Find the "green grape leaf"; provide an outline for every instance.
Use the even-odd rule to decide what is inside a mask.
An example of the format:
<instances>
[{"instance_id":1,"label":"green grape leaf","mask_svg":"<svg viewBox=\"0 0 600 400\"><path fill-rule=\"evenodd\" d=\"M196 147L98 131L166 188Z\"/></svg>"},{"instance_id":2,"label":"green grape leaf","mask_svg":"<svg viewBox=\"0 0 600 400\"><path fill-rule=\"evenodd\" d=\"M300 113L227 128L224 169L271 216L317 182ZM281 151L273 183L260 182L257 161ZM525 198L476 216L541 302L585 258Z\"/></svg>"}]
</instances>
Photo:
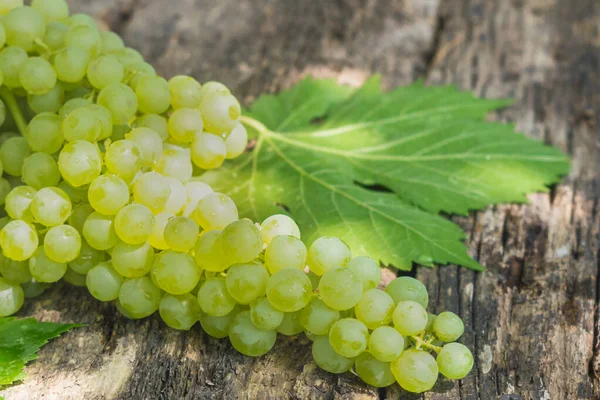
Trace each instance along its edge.
<instances>
[{"instance_id":1,"label":"green grape leaf","mask_svg":"<svg viewBox=\"0 0 600 400\"><path fill-rule=\"evenodd\" d=\"M0 318L0 388L4 385L8 385L25 377L23 370L27 363L37 358L37 351L50 340L73 328L81 326L76 324L58 324L54 323L40 322L32 318L23 319L9 318Z\"/></svg>"},{"instance_id":2,"label":"green grape leaf","mask_svg":"<svg viewBox=\"0 0 600 400\"><path fill-rule=\"evenodd\" d=\"M504 202L525 202L527 192L544 190L569 170L569 159L558 150L514 132L514 125L489 122L485 119L489 112L508 105L510 101L480 99L451 87L429 87L419 83L386 92L381 90L379 77L374 77L358 89L351 89L328 80L305 79L290 89L274 96L261 96L245 114L243 121L256 141L252 150L220 169L205 173L204 179L216 189L232 196L240 208L241 215L258 220L285 209L297 221L308 243L322 235L341 236L357 254L368 254L384 263L409 270L413 261L426 265L454 263L477 269L482 267L468 255L463 241L465 235L457 226L437 214L441 212L465 214L470 210ZM369 185L378 185L388 188L390 192L368 190Z\"/></svg>"}]
</instances>

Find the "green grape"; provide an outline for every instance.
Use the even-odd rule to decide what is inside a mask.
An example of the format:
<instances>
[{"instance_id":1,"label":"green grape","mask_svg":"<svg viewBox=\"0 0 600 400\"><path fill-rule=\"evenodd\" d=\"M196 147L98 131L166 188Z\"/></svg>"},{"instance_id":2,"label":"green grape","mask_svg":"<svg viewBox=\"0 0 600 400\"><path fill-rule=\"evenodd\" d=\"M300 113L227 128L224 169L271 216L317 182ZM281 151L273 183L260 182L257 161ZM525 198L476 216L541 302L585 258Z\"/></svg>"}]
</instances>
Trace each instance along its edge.
<instances>
[{"instance_id":1,"label":"green grape","mask_svg":"<svg viewBox=\"0 0 600 400\"><path fill-rule=\"evenodd\" d=\"M181 295L177 295L165 294L161 299L159 307L159 312L162 319L169 327L180 330L189 330L198 321L201 311L196 298L192 295L188 293Z\"/></svg>"},{"instance_id":2,"label":"green grape","mask_svg":"<svg viewBox=\"0 0 600 400\"><path fill-rule=\"evenodd\" d=\"M430 313L428 313L428 317L427 322L425 329L426 332L430 334L433 333L433 324L435 320L437 317L437 315Z\"/></svg>"},{"instance_id":3,"label":"green grape","mask_svg":"<svg viewBox=\"0 0 600 400\"><path fill-rule=\"evenodd\" d=\"M138 84L143 77L150 76L156 76L156 72L153 66L143 61L141 62L137 62L130 64L125 65L126 69L126 76L125 81L127 81L130 87L134 90L136 89Z\"/></svg>"},{"instance_id":4,"label":"green grape","mask_svg":"<svg viewBox=\"0 0 600 400\"><path fill-rule=\"evenodd\" d=\"M362 353L366 349L369 337L369 333L367 327L359 320L351 318L344 318L334 323L329 332L329 340L331 345L336 352L344 357L351 358L355 357Z\"/></svg>"},{"instance_id":5,"label":"green grape","mask_svg":"<svg viewBox=\"0 0 600 400\"><path fill-rule=\"evenodd\" d=\"M265 295L267 284L269 280L269 275L265 267L258 261L253 263L239 264L232 265L228 270L225 281L227 289L231 297L239 304L249 304L253 301Z\"/></svg>"},{"instance_id":6,"label":"green grape","mask_svg":"<svg viewBox=\"0 0 600 400\"><path fill-rule=\"evenodd\" d=\"M100 54L102 42L100 34L96 28L83 25L72 25L67 32L65 36L65 46L78 47L89 53L91 57L96 57Z\"/></svg>"},{"instance_id":7,"label":"green grape","mask_svg":"<svg viewBox=\"0 0 600 400\"><path fill-rule=\"evenodd\" d=\"M160 135L152 129L144 127L134 128L129 134L126 135L126 139L136 143L141 152L142 164L143 167L152 167L157 162L163 151L163 144Z\"/></svg>"},{"instance_id":8,"label":"green grape","mask_svg":"<svg viewBox=\"0 0 600 400\"><path fill-rule=\"evenodd\" d=\"M67 221L68 225L73 226L81 234L83 234L83 229L85 222L88 218L94 211L92 207L88 204L80 204L73 206L73 210Z\"/></svg>"},{"instance_id":9,"label":"green grape","mask_svg":"<svg viewBox=\"0 0 600 400\"><path fill-rule=\"evenodd\" d=\"M0 70L3 75L3 84L10 88L17 88L21 86L19 75L22 65L28 60L28 56L26 51L19 47L5 47L0 52Z\"/></svg>"},{"instance_id":10,"label":"green grape","mask_svg":"<svg viewBox=\"0 0 600 400\"><path fill-rule=\"evenodd\" d=\"M322 300L330 307L337 310L347 310L355 306L360 301L363 291L362 284L358 278L349 270L345 268L335 268L327 271L321 278L319 284L319 294Z\"/></svg>"},{"instance_id":11,"label":"green grape","mask_svg":"<svg viewBox=\"0 0 600 400\"><path fill-rule=\"evenodd\" d=\"M53 154L60 150L65 139L62 132L61 127L62 118L55 114L45 112L37 115L30 121L24 136L27 138L27 142L33 151L49 154Z\"/></svg>"},{"instance_id":12,"label":"green grape","mask_svg":"<svg viewBox=\"0 0 600 400\"><path fill-rule=\"evenodd\" d=\"M150 278L146 277L140 277L127 280L121 285L118 298L121 305L129 314L132 318L137 319L148 317L158 310L161 297L161 292L159 288L153 284Z\"/></svg>"},{"instance_id":13,"label":"green grape","mask_svg":"<svg viewBox=\"0 0 600 400\"><path fill-rule=\"evenodd\" d=\"M138 104L136 96L132 89L121 83L115 83L109 85L102 89L98 96L97 103L103 106L109 110L113 117L113 124L119 125L124 124L128 124L134 117L138 107Z\"/></svg>"},{"instance_id":14,"label":"green grape","mask_svg":"<svg viewBox=\"0 0 600 400\"><path fill-rule=\"evenodd\" d=\"M312 272L313 272L317 275L321 276L328 270L340 267L345 267L351 258L350 250L344 242L338 238L334 237L321 237L313 242L308 251L307 258L307 262Z\"/></svg>"},{"instance_id":15,"label":"green grape","mask_svg":"<svg viewBox=\"0 0 600 400\"><path fill-rule=\"evenodd\" d=\"M65 181L61 181L58 186L61 189L71 198L72 203L76 204L89 203L87 194L88 190L88 186L83 186L75 188L69 184Z\"/></svg>"},{"instance_id":16,"label":"green grape","mask_svg":"<svg viewBox=\"0 0 600 400\"><path fill-rule=\"evenodd\" d=\"M10 132L1 132L0 135L0 146L4 144L7 140L15 137L19 137L20 136L18 133L12 132L8 131Z\"/></svg>"},{"instance_id":17,"label":"green grape","mask_svg":"<svg viewBox=\"0 0 600 400\"><path fill-rule=\"evenodd\" d=\"M166 250L157 255L154 260L151 272L155 283L163 290L168 293L177 295L188 293L196 286L200 279L201 271L196 265L192 256L188 254L174 251Z\"/></svg>"},{"instance_id":18,"label":"green grape","mask_svg":"<svg viewBox=\"0 0 600 400\"><path fill-rule=\"evenodd\" d=\"M68 26L63 23L58 21L53 21L48 23L46 27L46 31L43 40L44 45L52 52L56 52L64 47L64 39L66 34L68 30ZM36 44L39 53L44 54L45 49Z\"/></svg>"},{"instance_id":19,"label":"green grape","mask_svg":"<svg viewBox=\"0 0 600 400\"><path fill-rule=\"evenodd\" d=\"M98 177L90 184L88 192L88 198L91 206L98 212L105 215L114 215L129 202L129 190L127 185L118 175L106 174Z\"/></svg>"},{"instance_id":20,"label":"green grape","mask_svg":"<svg viewBox=\"0 0 600 400\"><path fill-rule=\"evenodd\" d=\"M140 77L135 87L135 92L137 97L139 110L144 113L161 114L168 110L170 103L170 97L169 86L166 80L163 77L147 75Z\"/></svg>"},{"instance_id":21,"label":"green grape","mask_svg":"<svg viewBox=\"0 0 600 400\"><path fill-rule=\"evenodd\" d=\"M271 276L267 285L266 296L273 307L284 312L294 312L300 310L308 304L312 296L312 287L309 279L302 271L295 269L282 269Z\"/></svg>"},{"instance_id":22,"label":"green grape","mask_svg":"<svg viewBox=\"0 0 600 400\"><path fill-rule=\"evenodd\" d=\"M178 75L171 78L168 82L170 93L171 102L174 109L189 108L194 109L199 107L200 103L200 99L201 85L194 78L189 76Z\"/></svg>"},{"instance_id":23,"label":"green grape","mask_svg":"<svg viewBox=\"0 0 600 400\"><path fill-rule=\"evenodd\" d=\"M256 357L266 354L272 348L275 343L277 335L275 331L269 330L262 330L253 325L250 318L250 311L242 311L235 316L229 327L229 338L231 343L236 350L245 355Z\"/></svg>"},{"instance_id":24,"label":"green grape","mask_svg":"<svg viewBox=\"0 0 600 400\"><path fill-rule=\"evenodd\" d=\"M285 268L303 269L306 264L306 258L307 250L303 242L293 236L285 235L280 235L272 239L265 252L265 264L271 274Z\"/></svg>"},{"instance_id":25,"label":"green grape","mask_svg":"<svg viewBox=\"0 0 600 400\"><path fill-rule=\"evenodd\" d=\"M312 355L315 362L320 368L328 372L338 374L348 371L352 368L354 362L353 359L344 357L338 354L331 345L328 336L318 336L313 340L312 349Z\"/></svg>"},{"instance_id":26,"label":"green grape","mask_svg":"<svg viewBox=\"0 0 600 400\"><path fill-rule=\"evenodd\" d=\"M141 168L142 164L141 151L137 144L129 140L121 140L113 142L107 149L105 156L105 162L107 169L113 173L118 175L127 180L134 176Z\"/></svg>"},{"instance_id":27,"label":"green grape","mask_svg":"<svg viewBox=\"0 0 600 400\"><path fill-rule=\"evenodd\" d=\"M170 219L175 217L175 215L167 212L163 212L155 215L155 223L152 232L149 237L148 241L153 247L160 250L164 250L169 249L169 245L166 242L164 236L164 231L166 226Z\"/></svg>"},{"instance_id":28,"label":"green grape","mask_svg":"<svg viewBox=\"0 0 600 400\"><path fill-rule=\"evenodd\" d=\"M63 224L68 218L72 210L72 205L69 196L63 191L56 187L46 187L38 191L34 196L30 204L31 211L35 220L43 225L50 227Z\"/></svg>"},{"instance_id":29,"label":"green grape","mask_svg":"<svg viewBox=\"0 0 600 400\"><path fill-rule=\"evenodd\" d=\"M257 328L265 330L275 330L283 321L284 317L284 313L272 307L267 298L265 297L261 297L250 303L250 318L252 322Z\"/></svg>"},{"instance_id":30,"label":"green grape","mask_svg":"<svg viewBox=\"0 0 600 400\"><path fill-rule=\"evenodd\" d=\"M407 391L415 393L421 393L431 389L437 380L438 374L438 367L434 358L427 352L413 348L405 351L396 359L391 364L391 370L400 386Z\"/></svg>"},{"instance_id":31,"label":"green grape","mask_svg":"<svg viewBox=\"0 0 600 400\"><path fill-rule=\"evenodd\" d=\"M1 295L0 308L0 317L7 317L17 312L22 306L24 302L24 295L23 290L19 284L12 283L0 277L0 291Z\"/></svg>"},{"instance_id":32,"label":"green grape","mask_svg":"<svg viewBox=\"0 0 600 400\"><path fill-rule=\"evenodd\" d=\"M363 285L363 291L365 291L377 288L381 280L381 270L377 263L369 257L361 256L352 258L348 263L347 266L361 281Z\"/></svg>"},{"instance_id":33,"label":"green grape","mask_svg":"<svg viewBox=\"0 0 600 400\"><path fill-rule=\"evenodd\" d=\"M226 286L225 279L220 277L206 279L198 292L198 302L203 311L208 314L214 316L222 316L227 314L232 311L236 304L235 299L228 293Z\"/></svg>"},{"instance_id":34,"label":"green grape","mask_svg":"<svg viewBox=\"0 0 600 400\"><path fill-rule=\"evenodd\" d=\"M21 7L25 4L23 0L0 0L0 13L1 15L5 15L10 11L15 8Z\"/></svg>"},{"instance_id":35,"label":"green grape","mask_svg":"<svg viewBox=\"0 0 600 400\"><path fill-rule=\"evenodd\" d=\"M85 221L83 225L82 233L85 239L91 247L100 250L107 250L116 245L118 241L118 237L114 229L114 220L112 216L106 216L96 212L92 212Z\"/></svg>"},{"instance_id":36,"label":"green grape","mask_svg":"<svg viewBox=\"0 0 600 400\"><path fill-rule=\"evenodd\" d=\"M93 144L87 141L76 141L65 144L59 155L58 163L59 169L64 180L73 187L77 187L89 184L100 175L102 167L102 162L101 155L98 148Z\"/></svg>"},{"instance_id":37,"label":"green grape","mask_svg":"<svg viewBox=\"0 0 600 400\"><path fill-rule=\"evenodd\" d=\"M155 171L167 177L173 177L184 183L188 182L191 178L193 173L193 166L190 157L190 153L189 149L166 148L154 166Z\"/></svg>"},{"instance_id":38,"label":"green grape","mask_svg":"<svg viewBox=\"0 0 600 400\"><path fill-rule=\"evenodd\" d=\"M196 181L192 181L185 184L186 194L186 203L185 207L183 211L183 215L190 217L194 211L200 199L213 192L212 188L204 182Z\"/></svg>"},{"instance_id":39,"label":"green grape","mask_svg":"<svg viewBox=\"0 0 600 400\"><path fill-rule=\"evenodd\" d=\"M235 307L229 314L222 316L212 316L202 312L200 314L200 318L199 318L202 328L205 332L211 336L219 339L228 337L229 331L229 327L236 316L240 311L239 307Z\"/></svg>"},{"instance_id":40,"label":"green grape","mask_svg":"<svg viewBox=\"0 0 600 400\"><path fill-rule=\"evenodd\" d=\"M113 269L109 263L105 262L100 262L89 270L86 276L86 285L91 295L98 300L105 302L115 300L119 297L119 292L124 279Z\"/></svg>"},{"instance_id":41,"label":"green grape","mask_svg":"<svg viewBox=\"0 0 600 400\"><path fill-rule=\"evenodd\" d=\"M99 105L95 104L88 104L84 106L84 108L93 112L99 125L99 132L97 140L99 141L111 137L113 134L112 116L109 110Z\"/></svg>"},{"instance_id":42,"label":"green grape","mask_svg":"<svg viewBox=\"0 0 600 400\"><path fill-rule=\"evenodd\" d=\"M385 290L394 300L396 304L402 301L413 301L419 303L426 309L428 305L428 293L426 287L419 281L410 277L399 277L389 283Z\"/></svg>"},{"instance_id":43,"label":"green grape","mask_svg":"<svg viewBox=\"0 0 600 400\"><path fill-rule=\"evenodd\" d=\"M192 217L203 229L208 230L222 229L231 223L238 220L238 212L237 207L231 198L221 193L212 192L199 200Z\"/></svg>"},{"instance_id":44,"label":"green grape","mask_svg":"<svg viewBox=\"0 0 600 400\"><path fill-rule=\"evenodd\" d=\"M25 138L21 137L12 137L5 141L0 148L0 161L2 162L3 168L5 173L15 176L21 176L24 160L31 155L31 150Z\"/></svg>"},{"instance_id":45,"label":"green grape","mask_svg":"<svg viewBox=\"0 0 600 400\"><path fill-rule=\"evenodd\" d=\"M112 266L120 275L129 278L134 278L141 277L149 273L152 267L154 257L154 253L151 246L146 242L139 244L130 244L119 242L112 249L111 254Z\"/></svg>"},{"instance_id":46,"label":"green grape","mask_svg":"<svg viewBox=\"0 0 600 400\"><path fill-rule=\"evenodd\" d=\"M184 184L176 178L172 177L166 177L165 179L169 185L170 189L170 193L168 197L164 207L164 211L169 212L175 214L179 214L185 206L187 199L187 193Z\"/></svg>"},{"instance_id":47,"label":"green grape","mask_svg":"<svg viewBox=\"0 0 600 400\"><path fill-rule=\"evenodd\" d=\"M443 347L437 356L437 360L436 361L441 374L450 379L462 379L468 375L472 368L474 362L472 353L467 347L459 343L449 343Z\"/></svg>"},{"instance_id":48,"label":"green grape","mask_svg":"<svg viewBox=\"0 0 600 400\"><path fill-rule=\"evenodd\" d=\"M395 306L393 299L384 291L377 289L372 289L363 293L362 297L355 307L356 317L367 326L371 330L383 325L388 325L391 321Z\"/></svg>"},{"instance_id":49,"label":"green grape","mask_svg":"<svg viewBox=\"0 0 600 400\"><path fill-rule=\"evenodd\" d=\"M117 141L126 139L126 136L128 132L130 132L131 128L127 125L114 125L113 128L113 132L110 138L112 142L113 141Z\"/></svg>"},{"instance_id":50,"label":"green grape","mask_svg":"<svg viewBox=\"0 0 600 400\"><path fill-rule=\"evenodd\" d=\"M6 279L12 282L20 284L30 281L32 278L32 276L28 266L29 265L27 260L23 261L16 261L2 255L0 265L0 275Z\"/></svg>"},{"instance_id":51,"label":"green grape","mask_svg":"<svg viewBox=\"0 0 600 400\"><path fill-rule=\"evenodd\" d=\"M234 96L228 93L220 91L208 94L203 98L199 108L203 118L205 126L207 131L218 134L225 132L230 132L236 125L241 115L241 111L240 104Z\"/></svg>"},{"instance_id":52,"label":"green grape","mask_svg":"<svg viewBox=\"0 0 600 400\"><path fill-rule=\"evenodd\" d=\"M81 81L85 76L87 71L87 67L90 61L90 55L86 50L76 46L68 46L61 49L54 57L53 66L58 78L62 81L73 83Z\"/></svg>"},{"instance_id":53,"label":"green grape","mask_svg":"<svg viewBox=\"0 0 600 400\"><path fill-rule=\"evenodd\" d=\"M135 120L135 126L149 128L158 133L161 138L161 140L165 141L169 138L168 127L167 119L160 115L154 114L146 114L139 117Z\"/></svg>"},{"instance_id":54,"label":"green grape","mask_svg":"<svg viewBox=\"0 0 600 400\"><path fill-rule=\"evenodd\" d=\"M222 248L222 252L228 256L232 263L246 263L250 262L258 257L262 250L262 240L260 231L252 221L244 219L233 222L226 226L221 233L220 242Z\"/></svg>"},{"instance_id":55,"label":"green grape","mask_svg":"<svg viewBox=\"0 0 600 400\"><path fill-rule=\"evenodd\" d=\"M400 301L397 305L393 315L393 320L395 328L404 336L412 336L417 335L423 331L424 331L427 323L428 316L426 311L421 304L411 301Z\"/></svg>"},{"instance_id":56,"label":"green grape","mask_svg":"<svg viewBox=\"0 0 600 400\"><path fill-rule=\"evenodd\" d=\"M91 142L98 140L102 130L99 115L92 110L85 107L80 107L70 112L64 119L61 125L64 137L67 141L72 142L80 140L83 140Z\"/></svg>"},{"instance_id":57,"label":"green grape","mask_svg":"<svg viewBox=\"0 0 600 400\"><path fill-rule=\"evenodd\" d=\"M114 51L113 53L124 66L129 66L138 63L144 62L143 57L137 50L127 47Z\"/></svg>"},{"instance_id":58,"label":"green grape","mask_svg":"<svg viewBox=\"0 0 600 400\"><path fill-rule=\"evenodd\" d=\"M37 10L27 6L23 6L10 10L5 16L2 21L6 32L6 41L8 45L20 47L29 53L34 50L34 40L43 38L45 31L45 23L44 16Z\"/></svg>"},{"instance_id":59,"label":"green grape","mask_svg":"<svg viewBox=\"0 0 600 400\"><path fill-rule=\"evenodd\" d=\"M389 386L395 383L396 379L391 370L389 362L383 362L377 359L367 352L364 352L355 359L355 367L357 375L366 383L371 386L380 388Z\"/></svg>"},{"instance_id":60,"label":"green grape","mask_svg":"<svg viewBox=\"0 0 600 400\"><path fill-rule=\"evenodd\" d=\"M399 357L404 349L405 343L404 337L395 329L389 326L381 326L373 330L369 338L368 347L369 352L378 360L384 362L390 362Z\"/></svg>"},{"instance_id":61,"label":"green grape","mask_svg":"<svg viewBox=\"0 0 600 400\"><path fill-rule=\"evenodd\" d=\"M30 108L37 114L48 112L51 113L57 113L63 104L65 99L65 94L62 86L59 82L47 93L40 95L28 94L27 98L27 102Z\"/></svg>"},{"instance_id":62,"label":"green grape","mask_svg":"<svg viewBox=\"0 0 600 400\"><path fill-rule=\"evenodd\" d=\"M166 178L155 172L145 172L136 181L133 187L133 195L136 202L144 205L154 212L157 213L164 209L167 201L171 193L171 189Z\"/></svg>"},{"instance_id":63,"label":"green grape","mask_svg":"<svg viewBox=\"0 0 600 400\"><path fill-rule=\"evenodd\" d=\"M447 343L456 341L464 332L464 324L460 317L451 312L441 312L435 319L433 323L433 331L437 338Z\"/></svg>"},{"instance_id":64,"label":"green grape","mask_svg":"<svg viewBox=\"0 0 600 400\"><path fill-rule=\"evenodd\" d=\"M7 213L12 219L19 220L23 220L27 222L33 222L33 216L30 209L30 204L37 192L35 189L28 186L18 186L11 190L5 198L5 209Z\"/></svg>"},{"instance_id":65,"label":"green grape","mask_svg":"<svg viewBox=\"0 0 600 400\"><path fill-rule=\"evenodd\" d=\"M198 225L192 220L186 217L174 217L169 220L165 226L163 236L166 243L170 248L176 251L186 252L193 248L197 240L199 233Z\"/></svg>"},{"instance_id":66,"label":"green grape","mask_svg":"<svg viewBox=\"0 0 600 400\"><path fill-rule=\"evenodd\" d=\"M67 271L63 277L63 280L68 283L74 286L81 287L85 287L86 285L86 276L75 272L71 269L67 267Z\"/></svg>"},{"instance_id":67,"label":"green grape","mask_svg":"<svg viewBox=\"0 0 600 400\"><path fill-rule=\"evenodd\" d=\"M191 154L193 163L200 168L207 170L219 168L224 162L227 152L225 141L220 137L216 135L204 133L197 133L194 137L191 147Z\"/></svg>"},{"instance_id":68,"label":"green grape","mask_svg":"<svg viewBox=\"0 0 600 400\"><path fill-rule=\"evenodd\" d=\"M213 81L210 81L203 84L200 90L199 100L201 104L204 98L210 94L217 92L222 92L226 94L230 94L230 90L222 83Z\"/></svg>"},{"instance_id":69,"label":"green grape","mask_svg":"<svg viewBox=\"0 0 600 400\"><path fill-rule=\"evenodd\" d=\"M79 254L82 246L80 234L75 228L67 225L59 225L49 229L46 234L44 240L44 250L46 255L52 260L56 262L72 262Z\"/></svg>"},{"instance_id":70,"label":"green grape","mask_svg":"<svg viewBox=\"0 0 600 400\"><path fill-rule=\"evenodd\" d=\"M204 125L202 115L198 110L189 108L181 108L174 111L170 116L168 120L168 128L171 138L178 142L187 143L191 143L196 133L202 133Z\"/></svg>"},{"instance_id":71,"label":"green grape","mask_svg":"<svg viewBox=\"0 0 600 400\"><path fill-rule=\"evenodd\" d=\"M19 74L19 78L21 85L29 94L42 95L50 92L57 82L57 76L50 63L46 60L40 57L29 57L21 66Z\"/></svg>"},{"instance_id":72,"label":"green grape","mask_svg":"<svg viewBox=\"0 0 600 400\"><path fill-rule=\"evenodd\" d=\"M277 328L277 332L282 334L286 336L293 336L303 332L303 328L299 321L299 311L295 311L297 312L284 313L283 319L281 323Z\"/></svg>"},{"instance_id":73,"label":"green grape","mask_svg":"<svg viewBox=\"0 0 600 400\"><path fill-rule=\"evenodd\" d=\"M124 69L121 63L117 59L117 58L111 55L102 55L90 61L87 67L87 73L86 73L88 80L93 87L97 89L102 89L111 84L116 84L121 82L124 77Z\"/></svg>"},{"instance_id":74,"label":"green grape","mask_svg":"<svg viewBox=\"0 0 600 400\"><path fill-rule=\"evenodd\" d=\"M107 31L101 31L100 34L102 40L102 44L101 48L104 53L111 53L120 50L124 49L124 43L121 37L117 34L113 32Z\"/></svg>"},{"instance_id":75,"label":"green grape","mask_svg":"<svg viewBox=\"0 0 600 400\"><path fill-rule=\"evenodd\" d=\"M21 287L23 291L25 299L38 297L42 295L51 285L47 283L37 282L34 278L29 281L21 284Z\"/></svg>"},{"instance_id":76,"label":"green grape","mask_svg":"<svg viewBox=\"0 0 600 400\"><path fill-rule=\"evenodd\" d=\"M67 118L74 110L85 107L92 104L89 99L76 97L68 100L59 110L59 114L61 118Z\"/></svg>"},{"instance_id":77,"label":"green grape","mask_svg":"<svg viewBox=\"0 0 600 400\"><path fill-rule=\"evenodd\" d=\"M6 43L6 31L3 25L0 25L0 48L4 47L4 46Z\"/></svg>"},{"instance_id":78,"label":"green grape","mask_svg":"<svg viewBox=\"0 0 600 400\"><path fill-rule=\"evenodd\" d=\"M154 223L154 217L151 211L146 207L140 204L129 204L118 211L114 220L114 227L118 237L124 242L130 244L140 244L146 241L150 235L152 231Z\"/></svg>"},{"instance_id":79,"label":"green grape","mask_svg":"<svg viewBox=\"0 0 600 400\"><path fill-rule=\"evenodd\" d=\"M93 267L97 265L105 260L105 252L100 250L94 249L84 240L82 243L81 249L79 255L72 261L68 263L68 267L74 271L80 274L87 274L89 270Z\"/></svg>"},{"instance_id":80,"label":"green grape","mask_svg":"<svg viewBox=\"0 0 600 400\"><path fill-rule=\"evenodd\" d=\"M0 177L0 205L4 205L5 203L5 199L12 189L10 183L7 179Z\"/></svg>"},{"instance_id":81,"label":"green grape","mask_svg":"<svg viewBox=\"0 0 600 400\"><path fill-rule=\"evenodd\" d=\"M227 136L225 140L226 154L226 159L233 159L241 155L246 149L248 142L248 136L247 132L245 128L241 123L237 123L235 127L232 130Z\"/></svg>"},{"instance_id":82,"label":"green grape","mask_svg":"<svg viewBox=\"0 0 600 400\"><path fill-rule=\"evenodd\" d=\"M221 247L218 241L221 231L217 230L210 231L206 231L202 232L198 239L194 248L195 261L198 266L207 271L214 272L221 272L226 270L230 265L230 264L221 252Z\"/></svg>"},{"instance_id":83,"label":"green grape","mask_svg":"<svg viewBox=\"0 0 600 400\"><path fill-rule=\"evenodd\" d=\"M64 0L33 0L31 4L32 8L40 12L45 18L48 21L63 20L69 17L69 8L68 3Z\"/></svg>"},{"instance_id":84,"label":"green grape","mask_svg":"<svg viewBox=\"0 0 600 400\"><path fill-rule=\"evenodd\" d=\"M13 220L4 226L0 232L0 246L5 256L13 260L20 261L26 260L31 257L38 247L39 241L37 233L33 227L25 221L19 220Z\"/></svg>"},{"instance_id":85,"label":"green grape","mask_svg":"<svg viewBox=\"0 0 600 400\"><path fill-rule=\"evenodd\" d=\"M56 282L62 278L66 272L67 268L67 264L63 262L56 262L50 259L45 253L43 246L39 246L28 262L30 274L37 282L46 282L51 283Z\"/></svg>"},{"instance_id":86,"label":"green grape","mask_svg":"<svg viewBox=\"0 0 600 400\"><path fill-rule=\"evenodd\" d=\"M317 335L327 335L334 323L340 319L340 315L339 311L331 309L321 299L314 297L309 304L300 311L299 320L300 325L307 331Z\"/></svg>"},{"instance_id":87,"label":"green grape","mask_svg":"<svg viewBox=\"0 0 600 400\"><path fill-rule=\"evenodd\" d=\"M285 235L293 236L301 240L300 230L294 220L284 214L277 214L269 217L262 222L261 227L261 231L264 243L268 245L276 236Z\"/></svg>"}]
</instances>

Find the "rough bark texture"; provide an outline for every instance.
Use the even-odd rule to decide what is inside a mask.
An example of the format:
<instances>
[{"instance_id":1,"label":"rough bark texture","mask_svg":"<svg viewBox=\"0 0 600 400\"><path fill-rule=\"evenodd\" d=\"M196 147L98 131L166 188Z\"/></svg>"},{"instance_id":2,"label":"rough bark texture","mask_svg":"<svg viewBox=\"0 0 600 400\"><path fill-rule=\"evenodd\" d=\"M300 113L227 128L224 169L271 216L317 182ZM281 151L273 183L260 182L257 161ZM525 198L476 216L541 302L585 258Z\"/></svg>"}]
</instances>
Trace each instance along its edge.
<instances>
[{"instance_id":1,"label":"rough bark texture","mask_svg":"<svg viewBox=\"0 0 600 400\"><path fill-rule=\"evenodd\" d=\"M600 127L600 3L596 0L163 0L71 0L72 9L93 14L122 35L130 46L139 49L162 75L191 74L201 80L222 80L247 102L259 94L290 86L302 75L333 76L355 85L374 72L381 73L387 87L423 78L431 84L452 83L483 97L514 97L516 104L494 118L516 122L522 132L568 151L573 157L573 174L549 193L532 195L530 205L494 207L456 220L469 233L469 249L489 270L483 274L452 266L434 269L418 268L417 277L427 282L434 309L458 312L467 325L463 342L474 350L477 369L462 382L439 381L434 390L424 396L407 395L397 387L379 391L365 386L350 374L335 376L319 370L310 360L310 347L307 339L279 340L273 352L256 360L240 356L224 341L215 340L197 330L184 334L165 328L157 318L132 322L118 316L112 306L96 303L81 289L60 285L28 305L19 315L54 320L89 323L89 327L72 332L44 347L38 360L27 368L29 379L1 393L8 399L260 399L264 398L405 399L512 399L514 393L526 399L600 399L600 364L598 260L600 253Z\"/></svg>"}]
</instances>

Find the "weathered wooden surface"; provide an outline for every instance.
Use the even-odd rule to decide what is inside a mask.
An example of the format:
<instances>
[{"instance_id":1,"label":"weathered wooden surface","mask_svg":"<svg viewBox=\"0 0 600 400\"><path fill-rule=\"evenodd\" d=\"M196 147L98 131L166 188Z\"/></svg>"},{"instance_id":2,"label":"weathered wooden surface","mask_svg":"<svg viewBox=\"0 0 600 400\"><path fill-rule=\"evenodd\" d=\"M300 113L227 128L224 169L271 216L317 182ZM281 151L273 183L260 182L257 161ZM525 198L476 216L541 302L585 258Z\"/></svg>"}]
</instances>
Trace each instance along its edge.
<instances>
[{"instance_id":1,"label":"weathered wooden surface","mask_svg":"<svg viewBox=\"0 0 600 400\"><path fill-rule=\"evenodd\" d=\"M530 205L493 207L456 220L468 231L470 250L489 270L479 274L460 268L419 269L416 275L427 283L434 308L458 312L467 324L463 342L474 350L477 370L460 383L442 381L426 396L407 395L396 387L379 391L364 386L350 374L335 376L319 371L310 360L310 348L307 339L280 340L271 354L255 360L238 355L226 342L214 340L199 332L180 333L167 329L156 318L135 322L119 318L112 306L97 304L82 290L61 285L29 305L20 315L52 320L83 322L90 325L51 343L41 351L41 358L27 369L28 380L1 393L8 399L209 399L232 398L439 399L510 399L514 393L526 399L600 399L600 363L598 261L600 254L600 28L600 3L596 0L179 0L72 0L73 9L90 12L124 36L127 43L141 51L162 74L188 73L202 80L221 79L246 101L261 93L287 87L303 75L332 76L356 85L373 72L381 73L388 87L424 78L431 84L452 82L483 97L515 97L518 103L495 118L517 122L520 130L569 152L574 158L574 171L567 181L547 194L532 195Z\"/></svg>"}]
</instances>

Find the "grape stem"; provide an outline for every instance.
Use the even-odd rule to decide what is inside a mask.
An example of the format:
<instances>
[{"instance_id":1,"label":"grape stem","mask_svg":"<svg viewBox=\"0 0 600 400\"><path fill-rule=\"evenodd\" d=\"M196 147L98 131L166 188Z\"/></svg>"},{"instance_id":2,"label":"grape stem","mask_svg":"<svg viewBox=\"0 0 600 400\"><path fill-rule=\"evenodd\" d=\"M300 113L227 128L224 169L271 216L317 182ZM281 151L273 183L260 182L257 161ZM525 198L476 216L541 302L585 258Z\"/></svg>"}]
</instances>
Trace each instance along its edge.
<instances>
[{"instance_id":1,"label":"grape stem","mask_svg":"<svg viewBox=\"0 0 600 400\"><path fill-rule=\"evenodd\" d=\"M427 349L432 350L438 353L442 350L442 347L433 345L433 344L429 342L422 339L421 337L417 336L411 336L411 339L414 340L417 349L419 349L423 347Z\"/></svg>"},{"instance_id":2,"label":"grape stem","mask_svg":"<svg viewBox=\"0 0 600 400\"><path fill-rule=\"evenodd\" d=\"M21 135L25 136L27 124L20 108L12 92L6 87L2 86L0 89L0 97L6 105L9 111L12 115Z\"/></svg>"},{"instance_id":3,"label":"grape stem","mask_svg":"<svg viewBox=\"0 0 600 400\"><path fill-rule=\"evenodd\" d=\"M240 122L254 129L260 133L263 133L268 132L268 127L267 129L265 125L254 119L246 116L241 116L240 118Z\"/></svg>"}]
</instances>

